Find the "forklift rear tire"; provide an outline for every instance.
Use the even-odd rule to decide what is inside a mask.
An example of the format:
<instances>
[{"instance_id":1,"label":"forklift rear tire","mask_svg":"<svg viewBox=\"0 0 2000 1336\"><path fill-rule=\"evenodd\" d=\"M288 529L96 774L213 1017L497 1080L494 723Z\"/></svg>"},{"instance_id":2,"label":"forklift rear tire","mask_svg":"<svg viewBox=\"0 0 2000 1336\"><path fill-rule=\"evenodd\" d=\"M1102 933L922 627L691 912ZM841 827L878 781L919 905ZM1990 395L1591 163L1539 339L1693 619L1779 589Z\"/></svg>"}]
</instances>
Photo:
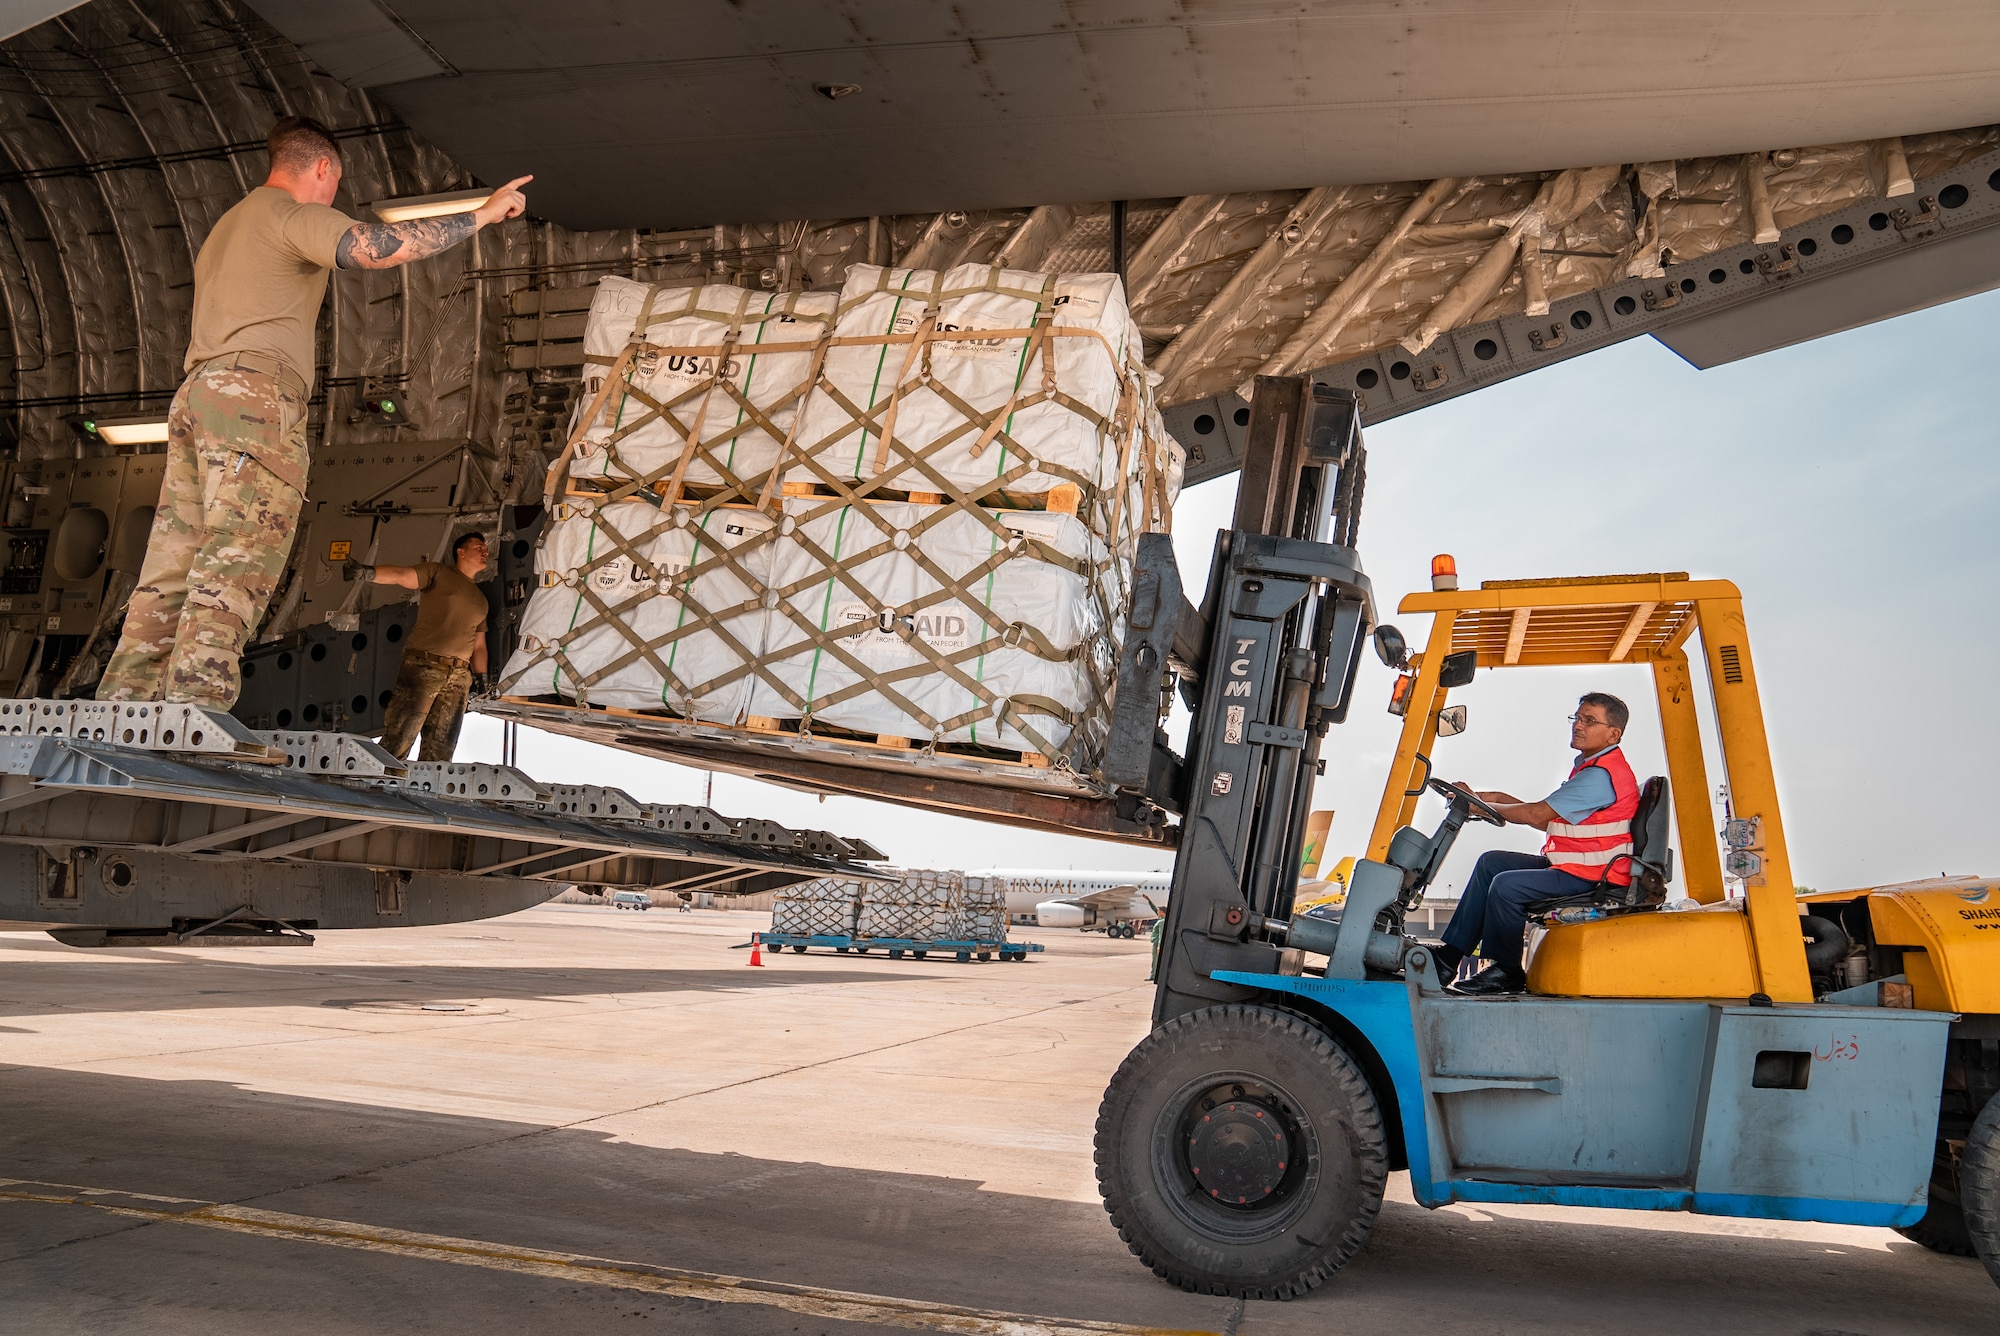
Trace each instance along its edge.
<instances>
[{"instance_id":1,"label":"forklift rear tire","mask_svg":"<svg viewBox=\"0 0 2000 1336\"><path fill-rule=\"evenodd\" d=\"M1941 1141L1938 1146L1931 1179L1926 1213L1914 1224L1897 1228L1896 1232L1932 1251L1950 1255L1970 1257L1977 1256L1966 1221L1958 1169L1951 1159L1949 1149Z\"/></svg>"},{"instance_id":2,"label":"forklift rear tire","mask_svg":"<svg viewBox=\"0 0 2000 1336\"><path fill-rule=\"evenodd\" d=\"M1365 1245L1379 1211L1388 1170L1387 1139L1378 1102L1359 1066L1333 1039L1296 1015L1263 1006L1235 1005L1204 1009L1166 1023L1134 1049L1114 1076L1101 1103L1094 1145L1100 1195L1123 1241L1155 1274L1189 1292L1262 1299L1289 1299L1318 1287Z\"/></svg>"},{"instance_id":3,"label":"forklift rear tire","mask_svg":"<svg viewBox=\"0 0 2000 1336\"><path fill-rule=\"evenodd\" d=\"M1960 1160L1959 1179L1965 1226L1978 1256L1996 1284L2000 1284L2000 1094L1990 1099L1969 1130Z\"/></svg>"}]
</instances>

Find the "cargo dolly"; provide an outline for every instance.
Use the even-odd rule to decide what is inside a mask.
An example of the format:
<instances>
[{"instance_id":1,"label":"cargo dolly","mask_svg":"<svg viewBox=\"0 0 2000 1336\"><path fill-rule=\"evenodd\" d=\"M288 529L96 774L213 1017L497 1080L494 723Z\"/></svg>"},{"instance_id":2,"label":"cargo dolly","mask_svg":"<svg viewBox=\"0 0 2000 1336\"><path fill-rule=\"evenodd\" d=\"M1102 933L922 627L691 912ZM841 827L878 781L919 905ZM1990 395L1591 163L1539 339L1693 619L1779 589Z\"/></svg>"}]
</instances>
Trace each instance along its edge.
<instances>
[{"instance_id":1,"label":"cargo dolly","mask_svg":"<svg viewBox=\"0 0 2000 1336\"><path fill-rule=\"evenodd\" d=\"M949 956L960 962L998 960L1024 962L1030 952L1043 952L1042 944L1020 942L878 937L868 938L831 934L797 934L761 931L754 935L757 942L776 951L788 948L803 955L810 948L830 949L841 954L866 954L879 950L891 959L900 959L906 955L919 960L932 956Z\"/></svg>"},{"instance_id":2,"label":"cargo dolly","mask_svg":"<svg viewBox=\"0 0 2000 1336\"><path fill-rule=\"evenodd\" d=\"M645 804L614 788L540 783L511 766L401 762L368 740L344 734L254 732L229 715L191 705L7 699L0 711L0 926L40 928L73 946L306 945L317 930L459 922L504 914L545 902L571 884L753 893L830 875L867 876L880 853L864 843L761 821L729 820L706 808Z\"/></svg>"}]
</instances>

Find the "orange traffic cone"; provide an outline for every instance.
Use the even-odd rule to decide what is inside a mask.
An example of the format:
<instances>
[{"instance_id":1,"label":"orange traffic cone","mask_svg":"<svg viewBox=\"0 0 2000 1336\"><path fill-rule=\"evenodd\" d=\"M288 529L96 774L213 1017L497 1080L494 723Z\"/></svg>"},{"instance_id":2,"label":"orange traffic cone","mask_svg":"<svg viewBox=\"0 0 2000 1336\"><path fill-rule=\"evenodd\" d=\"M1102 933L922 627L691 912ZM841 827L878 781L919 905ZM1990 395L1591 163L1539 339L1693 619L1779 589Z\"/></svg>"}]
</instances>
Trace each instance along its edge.
<instances>
[{"instance_id":1,"label":"orange traffic cone","mask_svg":"<svg viewBox=\"0 0 2000 1336\"><path fill-rule=\"evenodd\" d=\"M748 964L754 967L762 967L760 939L753 936Z\"/></svg>"}]
</instances>

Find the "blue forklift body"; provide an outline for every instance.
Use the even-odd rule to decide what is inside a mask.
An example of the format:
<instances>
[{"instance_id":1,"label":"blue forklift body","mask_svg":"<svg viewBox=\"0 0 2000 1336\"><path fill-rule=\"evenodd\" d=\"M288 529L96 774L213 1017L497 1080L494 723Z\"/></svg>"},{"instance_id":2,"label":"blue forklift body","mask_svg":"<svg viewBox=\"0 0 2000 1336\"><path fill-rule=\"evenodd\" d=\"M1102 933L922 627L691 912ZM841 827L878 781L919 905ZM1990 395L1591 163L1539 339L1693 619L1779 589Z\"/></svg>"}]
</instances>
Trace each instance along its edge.
<instances>
[{"instance_id":1,"label":"blue forklift body","mask_svg":"<svg viewBox=\"0 0 2000 1336\"><path fill-rule=\"evenodd\" d=\"M1427 968L1422 980L1377 981L1229 972L1214 977L1332 1014L1373 1050L1376 1071L1391 1083L1414 1194L1424 1206L1469 1202L1571 1205L1894 1227L1913 1224L1925 1213L1950 1013L1826 1005L1748 1006L1728 1002L1457 997L1441 993Z\"/></svg>"}]
</instances>

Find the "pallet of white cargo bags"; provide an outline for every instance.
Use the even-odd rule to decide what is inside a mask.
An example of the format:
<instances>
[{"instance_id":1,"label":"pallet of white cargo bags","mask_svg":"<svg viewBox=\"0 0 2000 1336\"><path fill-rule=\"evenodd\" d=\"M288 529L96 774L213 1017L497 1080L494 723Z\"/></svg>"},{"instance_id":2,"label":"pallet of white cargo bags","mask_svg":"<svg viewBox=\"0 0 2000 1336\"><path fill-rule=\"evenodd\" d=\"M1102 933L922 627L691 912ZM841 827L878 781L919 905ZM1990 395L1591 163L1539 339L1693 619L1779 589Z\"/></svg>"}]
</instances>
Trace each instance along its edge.
<instances>
[{"instance_id":1,"label":"pallet of white cargo bags","mask_svg":"<svg viewBox=\"0 0 2000 1336\"><path fill-rule=\"evenodd\" d=\"M1137 536L1169 529L1183 461L1162 425L1119 279L1111 275L1054 276L969 264L942 273L854 266L840 293L754 293L731 287L671 288L605 278L586 321L587 393L547 484L553 512L537 553L538 579L500 690L539 724L553 707L613 712L654 721L648 736L721 744L797 746L873 766L943 759L1087 791L1100 755Z\"/></svg>"},{"instance_id":2,"label":"pallet of white cargo bags","mask_svg":"<svg viewBox=\"0 0 2000 1336\"><path fill-rule=\"evenodd\" d=\"M770 931L755 934L758 943L778 951L788 946L800 954L812 947L865 955L878 950L890 958L950 956L959 961L998 959L1021 961L1041 945L1008 941L1004 883L995 876L948 871L886 870L880 883L827 878L790 887L777 894Z\"/></svg>"}]
</instances>

